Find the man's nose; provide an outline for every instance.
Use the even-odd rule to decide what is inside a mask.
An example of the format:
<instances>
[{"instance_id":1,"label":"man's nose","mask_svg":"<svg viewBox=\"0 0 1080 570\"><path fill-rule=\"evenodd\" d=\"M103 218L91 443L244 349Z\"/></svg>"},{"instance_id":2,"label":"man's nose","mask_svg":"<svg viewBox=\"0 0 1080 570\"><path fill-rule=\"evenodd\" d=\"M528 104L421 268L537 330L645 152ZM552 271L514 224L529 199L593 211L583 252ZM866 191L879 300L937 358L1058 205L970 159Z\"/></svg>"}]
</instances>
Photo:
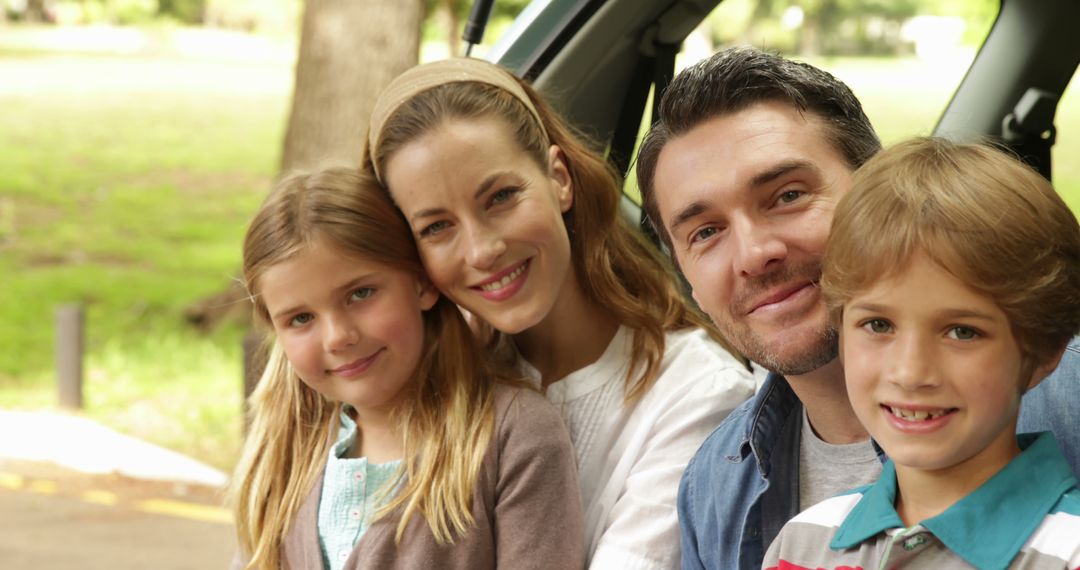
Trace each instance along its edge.
<instances>
[{"instance_id":1,"label":"man's nose","mask_svg":"<svg viewBox=\"0 0 1080 570\"><path fill-rule=\"evenodd\" d=\"M735 263L735 270L744 277L756 277L774 271L774 266L786 258L788 249L786 243L770 228L765 224L751 220L746 220L739 223L733 223L731 229L736 242Z\"/></svg>"}]
</instances>

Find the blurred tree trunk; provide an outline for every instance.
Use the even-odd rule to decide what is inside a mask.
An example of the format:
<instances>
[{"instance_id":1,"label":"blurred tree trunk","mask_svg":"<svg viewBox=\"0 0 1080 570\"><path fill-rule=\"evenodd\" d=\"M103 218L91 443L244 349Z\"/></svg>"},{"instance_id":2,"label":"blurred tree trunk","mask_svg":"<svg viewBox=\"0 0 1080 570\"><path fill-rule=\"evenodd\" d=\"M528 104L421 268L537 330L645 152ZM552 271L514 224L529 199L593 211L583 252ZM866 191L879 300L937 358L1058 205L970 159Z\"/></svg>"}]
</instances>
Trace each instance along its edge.
<instances>
[{"instance_id":1,"label":"blurred tree trunk","mask_svg":"<svg viewBox=\"0 0 1080 570\"><path fill-rule=\"evenodd\" d=\"M44 22L47 20L45 6L45 0L27 0L25 5L24 16L25 21L30 22Z\"/></svg>"},{"instance_id":2,"label":"blurred tree trunk","mask_svg":"<svg viewBox=\"0 0 1080 570\"><path fill-rule=\"evenodd\" d=\"M281 166L283 171L313 169L325 164L358 165L371 110L380 91L397 75L418 62L420 33L424 12L424 0L307 0L303 18L292 107L285 138Z\"/></svg>"},{"instance_id":3,"label":"blurred tree trunk","mask_svg":"<svg viewBox=\"0 0 1080 570\"><path fill-rule=\"evenodd\" d=\"M379 93L394 77L418 62L420 32L424 9L424 0L307 0L303 19L292 107L284 143L281 171L312 170L323 165L358 166L371 110ZM211 330L223 321L248 320L251 312L244 287L235 280L228 288L195 302L184 311L185 319L202 330Z\"/></svg>"},{"instance_id":4,"label":"blurred tree trunk","mask_svg":"<svg viewBox=\"0 0 1080 570\"><path fill-rule=\"evenodd\" d=\"M447 41L449 52L452 56L462 56L461 45L462 24L460 15L465 8L465 0L440 0L436 16L443 22L447 35Z\"/></svg>"}]
</instances>

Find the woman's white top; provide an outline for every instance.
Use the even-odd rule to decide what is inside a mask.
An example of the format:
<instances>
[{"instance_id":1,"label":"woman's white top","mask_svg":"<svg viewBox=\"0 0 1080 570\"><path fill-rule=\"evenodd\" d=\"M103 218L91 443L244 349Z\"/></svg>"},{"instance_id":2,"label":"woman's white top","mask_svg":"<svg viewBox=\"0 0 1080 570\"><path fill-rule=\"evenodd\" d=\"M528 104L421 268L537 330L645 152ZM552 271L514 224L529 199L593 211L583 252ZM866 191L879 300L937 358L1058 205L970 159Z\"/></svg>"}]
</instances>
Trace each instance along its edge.
<instances>
[{"instance_id":1,"label":"woman's white top","mask_svg":"<svg viewBox=\"0 0 1080 570\"><path fill-rule=\"evenodd\" d=\"M645 395L630 405L624 403L626 373L631 362L633 332L621 326L599 360L550 385L545 393L563 417L576 451L585 518L586 544L591 569L637 569L678 568L680 563L680 542L676 506L677 487L686 465L709 433L737 406L752 396L758 385L750 371L699 328L667 333L665 352L656 381ZM522 359L518 359L522 370L530 378L539 383L539 372Z\"/></svg>"}]
</instances>

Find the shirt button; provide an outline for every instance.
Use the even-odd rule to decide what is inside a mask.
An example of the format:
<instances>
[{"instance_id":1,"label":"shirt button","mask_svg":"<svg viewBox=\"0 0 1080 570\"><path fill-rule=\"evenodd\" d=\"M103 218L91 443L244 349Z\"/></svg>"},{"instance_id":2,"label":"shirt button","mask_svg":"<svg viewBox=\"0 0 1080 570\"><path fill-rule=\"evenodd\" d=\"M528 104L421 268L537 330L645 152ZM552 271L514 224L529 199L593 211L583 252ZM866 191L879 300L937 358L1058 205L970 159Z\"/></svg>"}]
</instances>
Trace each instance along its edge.
<instances>
[{"instance_id":1,"label":"shirt button","mask_svg":"<svg viewBox=\"0 0 1080 570\"><path fill-rule=\"evenodd\" d=\"M338 553L338 557L339 561L345 561L349 556L350 552L347 550L343 550Z\"/></svg>"},{"instance_id":2,"label":"shirt button","mask_svg":"<svg viewBox=\"0 0 1080 570\"><path fill-rule=\"evenodd\" d=\"M365 475L364 472L359 472L355 473L355 479L359 481L363 481L365 479Z\"/></svg>"},{"instance_id":3,"label":"shirt button","mask_svg":"<svg viewBox=\"0 0 1080 570\"><path fill-rule=\"evenodd\" d=\"M360 518L361 514L359 510L355 509L354 509L350 511L350 517L354 520L356 520Z\"/></svg>"}]
</instances>

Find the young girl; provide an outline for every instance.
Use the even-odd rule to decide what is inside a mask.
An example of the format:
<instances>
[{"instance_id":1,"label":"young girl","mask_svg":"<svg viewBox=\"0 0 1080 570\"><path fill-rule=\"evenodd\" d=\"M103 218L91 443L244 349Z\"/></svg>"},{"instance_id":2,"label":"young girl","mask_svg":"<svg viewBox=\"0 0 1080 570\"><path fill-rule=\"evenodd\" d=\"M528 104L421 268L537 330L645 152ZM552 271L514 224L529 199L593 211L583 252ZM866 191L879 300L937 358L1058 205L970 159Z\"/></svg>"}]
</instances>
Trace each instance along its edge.
<instances>
[{"instance_id":1,"label":"young girl","mask_svg":"<svg viewBox=\"0 0 1080 570\"><path fill-rule=\"evenodd\" d=\"M529 86L491 63L464 58L414 67L392 82L375 105L365 159L387 187L410 224L429 275L438 289L493 330L496 350L509 353L560 410L576 450L586 522L587 550L591 566L599 568L676 568L679 563L679 539L675 502L680 475L708 433L733 409L753 393L755 382L744 361L730 355L700 315L685 304L667 261L617 214L620 197L618 178L606 162L580 142Z\"/></svg>"},{"instance_id":2,"label":"young girl","mask_svg":"<svg viewBox=\"0 0 1080 570\"><path fill-rule=\"evenodd\" d=\"M581 511L571 445L557 414L539 393L515 386L483 356L456 305L440 296L425 276L407 225L381 188L358 170L334 169L285 179L267 199L248 228L244 246L244 278L260 322L270 327L275 338L269 364L252 397L252 425L232 488L241 556L234 568L578 568L584 561Z\"/></svg>"}]
</instances>

